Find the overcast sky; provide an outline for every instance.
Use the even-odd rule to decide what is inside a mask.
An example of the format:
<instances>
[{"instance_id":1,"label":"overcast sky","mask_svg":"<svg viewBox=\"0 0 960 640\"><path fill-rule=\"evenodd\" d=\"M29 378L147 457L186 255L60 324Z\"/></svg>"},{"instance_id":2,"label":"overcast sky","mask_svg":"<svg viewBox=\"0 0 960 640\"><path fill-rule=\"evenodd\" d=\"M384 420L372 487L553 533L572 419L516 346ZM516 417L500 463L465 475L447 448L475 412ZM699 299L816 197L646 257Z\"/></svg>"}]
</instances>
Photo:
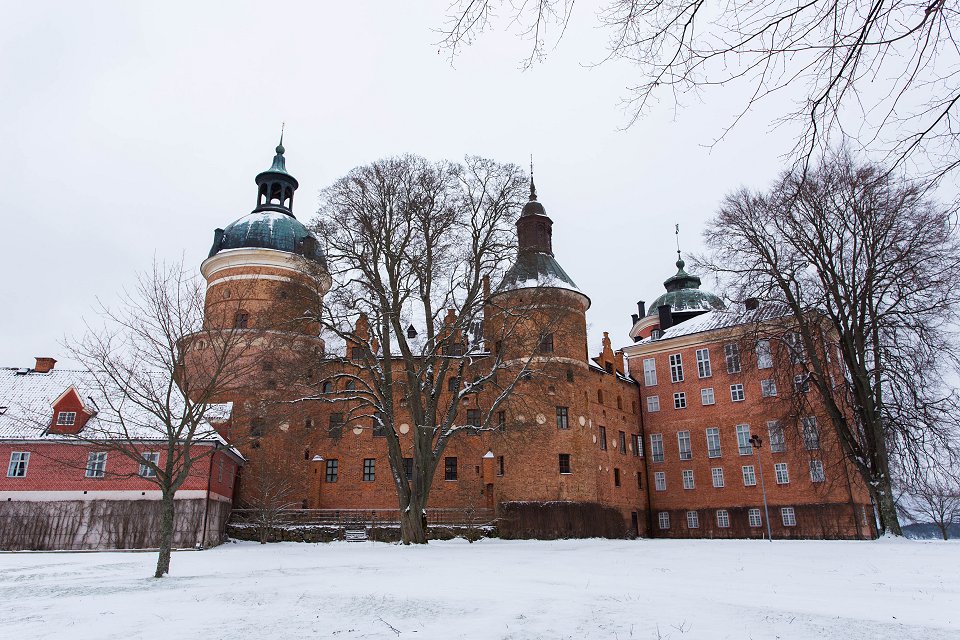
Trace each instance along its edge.
<instances>
[{"instance_id":1,"label":"overcast sky","mask_svg":"<svg viewBox=\"0 0 960 640\"><path fill-rule=\"evenodd\" d=\"M356 165L409 151L436 159L475 154L525 165L533 152L539 196L554 221L554 248L558 261L594 303L588 314L591 353L598 352L603 330L609 331L615 346L624 346L637 299L652 301L675 270L674 224L679 222L684 252L700 250L702 229L725 193L741 185L764 187L775 177L791 144L791 130L770 128L777 104L758 110L717 147L707 148L733 116L741 97L719 88L677 109L665 102L630 128L619 103L637 70L620 62L593 66L603 55L605 39L586 5L560 45L543 64L520 71L527 44L505 33L486 34L451 66L436 44L447 0L435 2L251 3L7 2L0 42L0 185L2 189L0 366L32 366L34 355L63 358L62 339L80 333L98 298L108 303L155 259L184 259L198 267L210 248L214 231L250 211L255 203L254 175L269 167L282 120L286 122L287 168L300 181L295 214L306 222L314 216L319 191Z\"/></svg>"}]
</instances>

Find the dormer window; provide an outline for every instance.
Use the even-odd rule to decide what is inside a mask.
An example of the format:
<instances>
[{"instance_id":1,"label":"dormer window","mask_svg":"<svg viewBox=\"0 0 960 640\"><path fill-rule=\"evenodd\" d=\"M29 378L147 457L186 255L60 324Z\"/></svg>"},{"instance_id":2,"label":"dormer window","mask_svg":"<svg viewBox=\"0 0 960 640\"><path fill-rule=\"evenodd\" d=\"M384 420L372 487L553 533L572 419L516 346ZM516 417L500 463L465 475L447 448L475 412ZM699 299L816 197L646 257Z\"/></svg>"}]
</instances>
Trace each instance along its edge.
<instances>
[{"instance_id":1,"label":"dormer window","mask_svg":"<svg viewBox=\"0 0 960 640\"><path fill-rule=\"evenodd\" d=\"M73 411L60 411L57 415L56 424L59 426L71 426L75 425L77 413Z\"/></svg>"}]
</instances>

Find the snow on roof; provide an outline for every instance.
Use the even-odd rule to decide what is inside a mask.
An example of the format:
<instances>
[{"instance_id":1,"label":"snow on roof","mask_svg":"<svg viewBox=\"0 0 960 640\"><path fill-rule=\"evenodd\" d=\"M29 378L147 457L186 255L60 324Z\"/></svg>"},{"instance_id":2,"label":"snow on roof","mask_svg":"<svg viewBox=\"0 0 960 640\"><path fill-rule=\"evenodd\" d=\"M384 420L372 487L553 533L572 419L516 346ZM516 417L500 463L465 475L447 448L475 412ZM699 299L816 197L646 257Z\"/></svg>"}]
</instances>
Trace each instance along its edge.
<instances>
[{"instance_id":1,"label":"snow on roof","mask_svg":"<svg viewBox=\"0 0 960 640\"><path fill-rule=\"evenodd\" d=\"M0 440L53 440L76 439L72 436L46 432L52 418L53 403L70 388L75 388L85 407L96 412L83 427L82 434L89 439L120 437L125 427L128 437L138 440L167 440L166 430L157 418L142 408L125 401L119 392L108 400L92 374L86 371L56 369L43 373L27 369L0 368L0 433ZM225 439L214 429L213 424L228 420L232 412L232 403L208 405L205 417L206 427L198 434L197 441L214 441L229 446ZM110 407L123 407L119 414ZM231 451L242 458L236 450L230 447Z\"/></svg>"},{"instance_id":2,"label":"snow on roof","mask_svg":"<svg viewBox=\"0 0 960 640\"><path fill-rule=\"evenodd\" d=\"M741 304L736 307L725 310L715 310L704 313L665 330L659 338L648 337L635 344L648 344L699 333L750 324L763 322L787 316L789 312L785 307L778 305L766 305L754 310L746 310Z\"/></svg>"}]
</instances>

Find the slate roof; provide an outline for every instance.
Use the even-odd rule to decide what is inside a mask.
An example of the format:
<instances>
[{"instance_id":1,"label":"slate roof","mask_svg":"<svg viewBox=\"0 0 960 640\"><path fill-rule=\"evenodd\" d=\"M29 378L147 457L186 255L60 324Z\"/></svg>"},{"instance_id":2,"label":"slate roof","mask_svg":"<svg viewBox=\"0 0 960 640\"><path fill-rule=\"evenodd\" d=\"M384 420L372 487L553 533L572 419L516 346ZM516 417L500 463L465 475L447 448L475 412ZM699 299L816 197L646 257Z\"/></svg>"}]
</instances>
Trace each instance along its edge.
<instances>
[{"instance_id":1,"label":"slate roof","mask_svg":"<svg viewBox=\"0 0 960 640\"><path fill-rule=\"evenodd\" d=\"M551 255L537 251L521 251L518 255L516 261L508 270L496 290L498 292L539 287L550 287L571 290L584 295L571 278Z\"/></svg>"},{"instance_id":2,"label":"slate roof","mask_svg":"<svg viewBox=\"0 0 960 640\"><path fill-rule=\"evenodd\" d=\"M779 305L764 305L755 310L746 310L743 306L739 306L726 310L713 310L700 315L673 326L662 333L661 337L656 339L648 337L634 344L648 344L699 333L749 324L758 323L785 317L789 315L788 309Z\"/></svg>"}]
</instances>

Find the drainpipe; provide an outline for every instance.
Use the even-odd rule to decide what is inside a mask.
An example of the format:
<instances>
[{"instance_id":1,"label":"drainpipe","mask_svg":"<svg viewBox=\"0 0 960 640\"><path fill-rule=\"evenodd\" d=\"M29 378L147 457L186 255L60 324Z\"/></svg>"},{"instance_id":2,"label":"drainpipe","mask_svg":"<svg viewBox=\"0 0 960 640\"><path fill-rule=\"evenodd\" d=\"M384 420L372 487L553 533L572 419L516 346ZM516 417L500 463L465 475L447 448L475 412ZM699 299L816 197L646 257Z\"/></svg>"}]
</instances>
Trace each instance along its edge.
<instances>
[{"instance_id":1,"label":"drainpipe","mask_svg":"<svg viewBox=\"0 0 960 640\"><path fill-rule=\"evenodd\" d=\"M207 480L207 486L205 498L205 503L204 514L202 522L202 535L200 548L204 549L206 545L207 529L207 524L211 489L213 460L217 451L219 450L219 442L214 442L213 448L214 450L210 457Z\"/></svg>"},{"instance_id":2,"label":"drainpipe","mask_svg":"<svg viewBox=\"0 0 960 640\"><path fill-rule=\"evenodd\" d=\"M642 389L641 383L634 378L638 389L638 411L640 418L640 445L645 454L642 459L644 467L644 475L646 482L644 493L646 498L647 513L646 517L648 537L653 538L654 534L650 486L650 467L648 458L646 452L645 424L644 419Z\"/></svg>"}]
</instances>

